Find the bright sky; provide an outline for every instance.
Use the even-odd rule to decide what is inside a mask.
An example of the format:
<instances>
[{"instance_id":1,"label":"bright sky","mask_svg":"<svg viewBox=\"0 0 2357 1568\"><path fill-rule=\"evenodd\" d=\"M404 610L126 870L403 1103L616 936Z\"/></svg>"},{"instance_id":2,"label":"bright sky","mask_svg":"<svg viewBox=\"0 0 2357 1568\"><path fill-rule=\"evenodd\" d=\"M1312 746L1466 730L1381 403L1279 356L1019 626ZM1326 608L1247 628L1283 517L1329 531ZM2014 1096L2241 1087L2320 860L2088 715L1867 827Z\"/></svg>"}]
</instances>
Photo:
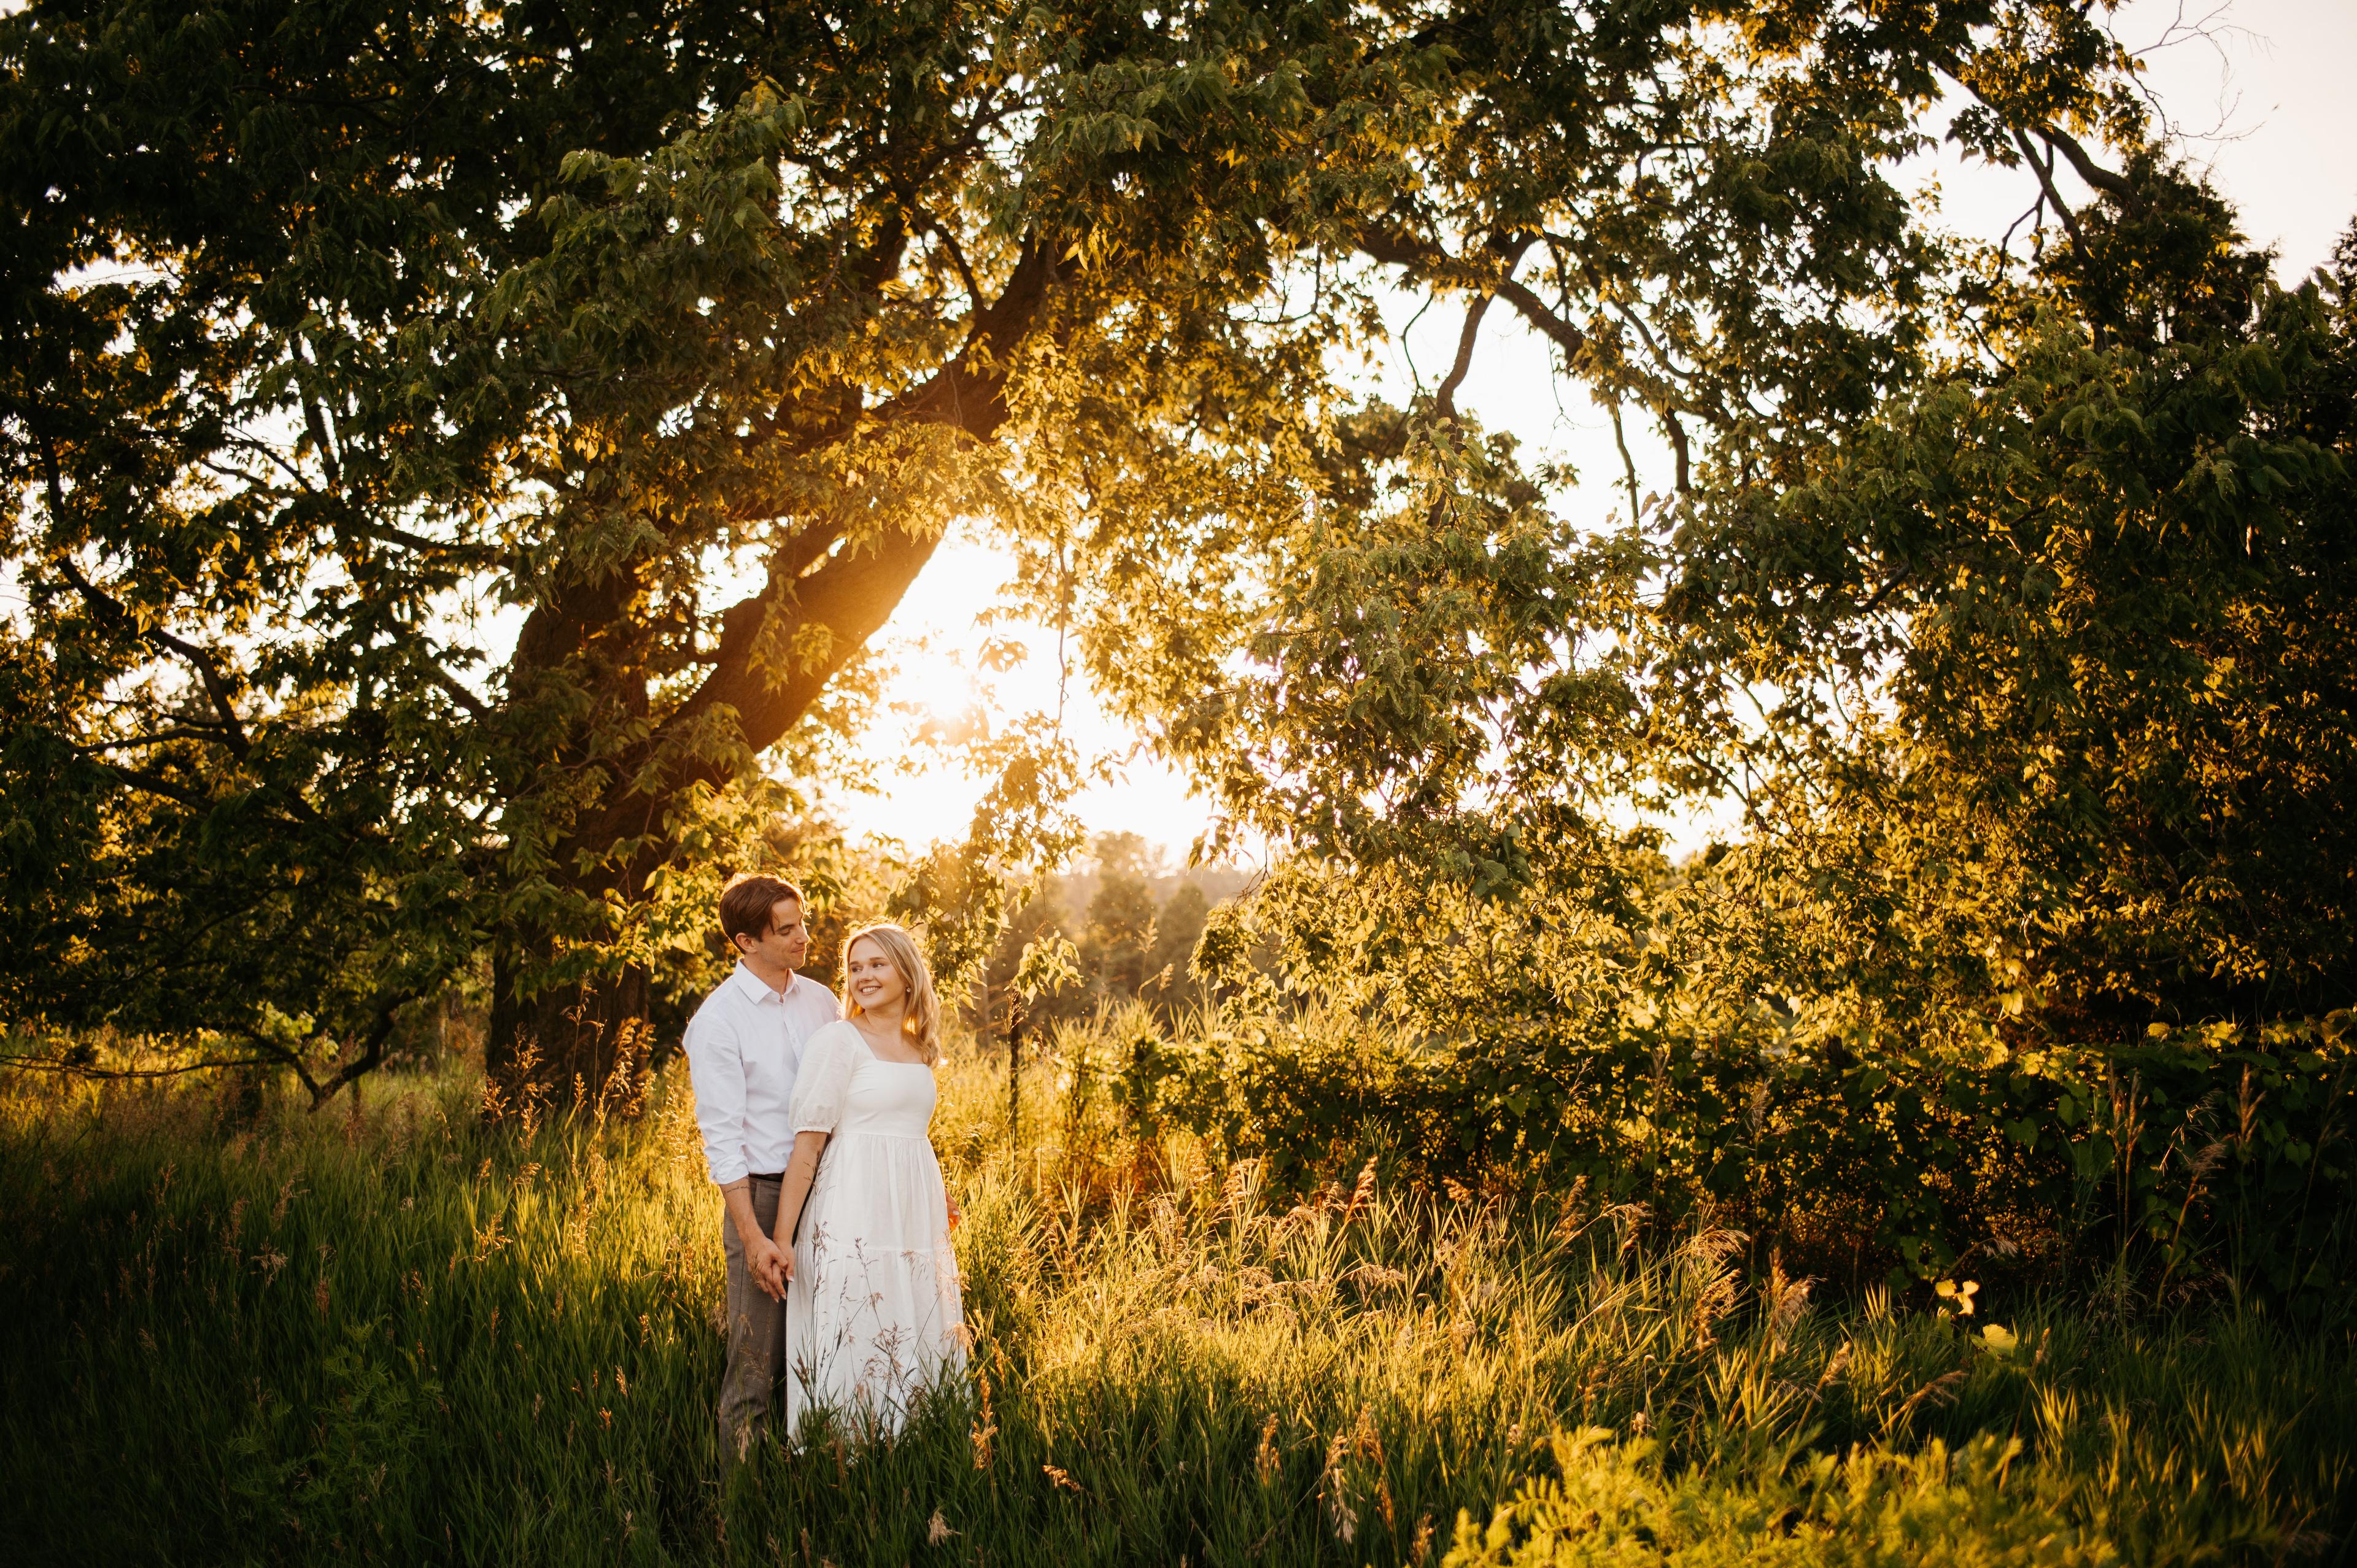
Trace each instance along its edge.
<instances>
[{"instance_id":1,"label":"bright sky","mask_svg":"<svg viewBox=\"0 0 2357 1568\"><path fill-rule=\"evenodd\" d=\"M2146 56L2145 83L2192 158L2241 209L2246 233L2278 251L2285 280L2301 277L2322 262L2357 209L2357 0L2136 0L2117 14L2116 35ZM1053 630L995 625L987 634L1024 641L1032 657L982 694L969 677L986 631L979 623L1010 573L1008 562L980 539L953 537L916 584L880 638L900 669L887 689L887 710L867 742L879 792L835 794L834 807L849 827L918 843L962 836L984 783L934 754L906 771L898 764L917 725L978 708L992 719L1056 709L1058 679ZM1620 467L1603 414L1555 379L1545 346L1500 311L1490 314L1476 367L1458 402L1536 452L1569 456L1583 477L1566 504L1601 518L1626 501L1612 487ZM1209 822L1209 810L1171 770L1138 749L1136 736L1108 719L1077 672L1064 685L1067 732L1086 753L1130 757L1117 781L1092 788L1079 806L1092 831L1132 831L1168 847L1176 863ZM1921 171L1937 181L1947 222L1961 231L1996 238L2030 201L2024 176L1996 175L1947 152ZM1416 371L1429 384L1454 352L1455 314L1434 310L1393 354L1391 395L1400 396ZM1666 823L1679 848L1698 845L1713 821L1707 814Z\"/></svg>"}]
</instances>

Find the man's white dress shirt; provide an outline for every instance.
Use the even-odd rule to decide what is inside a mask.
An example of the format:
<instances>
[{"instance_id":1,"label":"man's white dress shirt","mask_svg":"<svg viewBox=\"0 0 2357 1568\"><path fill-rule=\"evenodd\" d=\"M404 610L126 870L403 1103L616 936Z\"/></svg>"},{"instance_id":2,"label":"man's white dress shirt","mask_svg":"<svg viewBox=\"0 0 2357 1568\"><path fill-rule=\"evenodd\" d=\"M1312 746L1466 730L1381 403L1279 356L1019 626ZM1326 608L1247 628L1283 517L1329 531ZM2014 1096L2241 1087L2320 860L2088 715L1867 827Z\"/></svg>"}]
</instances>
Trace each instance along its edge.
<instances>
[{"instance_id":1,"label":"man's white dress shirt","mask_svg":"<svg viewBox=\"0 0 2357 1568\"><path fill-rule=\"evenodd\" d=\"M785 1168L794 1138L789 1110L803 1043L811 1034L839 1017L837 1000L823 986L796 974L782 993L772 990L741 962L696 1011L685 1032L683 1047L690 1068L699 1124L713 1181L723 1186L753 1173L779 1173Z\"/></svg>"}]
</instances>

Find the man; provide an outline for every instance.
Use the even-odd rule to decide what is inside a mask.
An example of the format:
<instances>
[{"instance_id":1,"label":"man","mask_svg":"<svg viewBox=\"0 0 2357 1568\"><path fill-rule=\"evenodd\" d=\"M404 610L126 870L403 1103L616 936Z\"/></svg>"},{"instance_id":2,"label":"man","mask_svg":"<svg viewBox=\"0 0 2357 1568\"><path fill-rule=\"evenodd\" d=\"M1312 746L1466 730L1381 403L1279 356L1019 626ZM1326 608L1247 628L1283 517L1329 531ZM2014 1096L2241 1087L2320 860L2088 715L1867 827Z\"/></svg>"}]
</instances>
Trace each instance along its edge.
<instances>
[{"instance_id":1,"label":"man","mask_svg":"<svg viewBox=\"0 0 2357 1568\"><path fill-rule=\"evenodd\" d=\"M772 1238L782 1176L795 1138L789 1112L803 1041L838 1016L837 1001L825 988L794 972L808 954L803 897L798 887L772 876L743 876L732 881L719 898L720 925L740 962L703 1004L686 1028L684 1044L710 1174L726 1200L722 1236L726 1263L727 1355L718 1413L724 1457L732 1465L745 1457L766 1422L784 1356L786 1258Z\"/></svg>"}]
</instances>

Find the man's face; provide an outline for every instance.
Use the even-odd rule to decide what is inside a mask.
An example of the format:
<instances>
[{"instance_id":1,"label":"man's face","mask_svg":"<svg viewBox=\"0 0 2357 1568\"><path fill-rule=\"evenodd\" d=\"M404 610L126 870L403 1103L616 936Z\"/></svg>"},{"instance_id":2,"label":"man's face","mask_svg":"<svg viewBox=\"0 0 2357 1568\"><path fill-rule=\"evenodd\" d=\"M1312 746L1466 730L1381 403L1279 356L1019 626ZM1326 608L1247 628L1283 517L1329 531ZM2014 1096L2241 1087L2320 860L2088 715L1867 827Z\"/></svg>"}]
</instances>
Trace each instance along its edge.
<instances>
[{"instance_id":1,"label":"man's face","mask_svg":"<svg viewBox=\"0 0 2357 1568\"><path fill-rule=\"evenodd\" d=\"M758 957L772 966L797 971L807 956L809 938L802 910L797 899L780 899L772 906L770 930L759 939L737 937L737 944L748 957Z\"/></svg>"}]
</instances>

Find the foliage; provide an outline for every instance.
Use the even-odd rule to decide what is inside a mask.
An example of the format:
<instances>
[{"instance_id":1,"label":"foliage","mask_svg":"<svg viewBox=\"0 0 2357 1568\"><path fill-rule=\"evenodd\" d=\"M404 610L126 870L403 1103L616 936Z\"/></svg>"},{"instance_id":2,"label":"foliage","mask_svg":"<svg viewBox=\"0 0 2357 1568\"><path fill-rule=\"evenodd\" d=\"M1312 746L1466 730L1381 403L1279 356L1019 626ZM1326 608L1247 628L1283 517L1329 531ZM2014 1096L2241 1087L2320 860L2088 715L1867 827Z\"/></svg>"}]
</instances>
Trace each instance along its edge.
<instances>
[{"instance_id":1,"label":"foliage","mask_svg":"<svg viewBox=\"0 0 2357 1568\"><path fill-rule=\"evenodd\" d=\"M621 1026L651 1009L665 879L693 877L760 773L807 780L857 704L862 651L957 516L979 518L1020 558L1019 597L1072 623L1100 688L1215 772L1246 714L1200 703L1254 634L1262 594L1383 531L1403 483L1475 520L1434 546L1457 573L1499 526L1536 584L1555 531L1531 516L1532 481L1453 404L1493 299L1561 351L1564 372L1729 471L1799 477L1808 451L1920 372L1949 263L1893 188L1946 80L1974 97L1966 134L1987 156L2129 123L2117 51L2069 0L1790 6L1777 0L1211 1L1148 8L1001 3L410 7L305 0L58 2L0 18L0 187L15 242L0 269L0 320L27 350L0 368L5 563L26 595L0 667L6 1007L23 1024L217 1030L286 1056L257 1011L311 1020L303 1050L338 1058L318 1095L377 1064L404 1009L491 954L493 1056L509 1067L530 1039L557 1081L597 1081ZM1408 410L1367 402L1351 379L1391 288L1467 303L1463 354Z\"/></svg>"},{"instance_id":2,"label":"foliage","mask_svg":"<svg viewBox=\"0 0 2357 1568\"><path fill-rule=\"evenodd\" d=\"M1197 956L1222 987L1221 1004L1168 1032L1140 1019L1109 1044L1122 1068L1114 1093L1141 1125L1184 1127L1228 1157L1266 1158L1278 1182L1297 1188L1345 1174L1370 1152L1403 1177L1525 1196L1574 1184L1674 1216L1714 1215L1835 1278L1933 1281L1973 1265L2053 1282L2104 1280L2133 1295L2233 1287L2314 1311L2339 1296L2357 1262L2349 1217L2357 1210L2357 1029L2349 1015L2151 1033L2116 1043L2042 1034L2033 1018L1933 1014L1904 1029L1845 993L1801 991L1753 941L1754 888L1698 867L1675 876L1642 851L1631 854L1617 892L1641 899L1624 925L1542 886L1509 900L1433 887L1403 873L1288 870L1214 923Z\"/></svg>"},{"instance_id":3,"label":"foliage","mask_svg":"<svg viewBox=\"0 0 2357 1568\"><path fill-rule=\"evenodd\" d=\"M1856 1274L1896 1265L1931 1278L1990 1247L2169 1289L2195 1277L2312 1304L2349 1275L2352 805L2357 799L2356 630L2348 615L2357 270L2278 288L2212 194L2153 155L2136 156L2027 280L1999 269L1956 304L1960 356L1777 471L1714 467L1692 495L1611 533L1580 536L1502 484L1420 469L1387 527L1322 541L1265 608L1254 666L1228 683L1230 800L1305 858L1205 931L1197 961L1231 1004L1185 1044L1142 1053L1131 1101L1295 1172L1323 1172L1375 1130L1418 1169L1469 1181L1593 1180L1678 1210L1708 1202ZM1740 801L1741 833L1673 869L1646 832L1612 829L1608 801L1667 804L1701 782ZM1493 454L1433 448L1469 471L1504 473Z\"/></svg>"},{"instance_id":4,"label":"foliage","mask_svg":"<svg viewBox=\"0 0 2357 1568\"><path fill-rule=\"evenodd\" d=\"M2118 1559L2109 1541L2072 1528L2052 1501L2007 1481L2020 1445L1985 1434L1953 1455L1936 1441L1919 1455L1897 1457L1865 1451L1846 1461L1821 1455L1797 1477L1750 1487L1691 1473L1674 1485L1661 1478L1648 1441L1614 1444L1604 1428L1555 1435L1550 1455L1558 1474L1527 1480L1480 1531L1464 1519L1442 1568L1572 1568L1586 1563L1660 1563L1671 1568L1785 1564L1925 1564L1943 1568L2018 1563L2063 1568L2097 1568Z\"/></svg>"},{"instance_id":5,"label":"foliage","mask_svg":"<svg viewBox=\"0 0 2357 1568\"><path fill-rule=\"evenodd\" d=\"M2143 1563L2270 1562L2351 1530L2352 1346L2343 1318L2298 1336L2248 1307L2125 1320L1990 1287L1980 1330L1876 1296L1850 1310L1815 1305L1806 1283L1735 1270L1736 1238L1706 1228L1648 1240L1629 1210L1577 1202L1547 1213L1417 1197L1369 1176L1286 1205L1254 1164L1222 1165L1186 1138L1130 1139L1103 1103L1030 1119L1051 1141L1006 1148L1003 1076L955 1053L936 1133L968 1219L959 1233L978 1374L888 1448L763 1452L744 1487L723 1487L712 1407L719 1374L717 1215L679 1081L660 1083L644 1120L479 1121L469 1082L397 1080L350 1122L280 1108L232 1133L201 1091L109 1087L12 1090L0 1157L11 1192L0 1295L14 1326L0 1355L0 1530L27 1563L167 1555L179 1562L607 1560L639 1562L1168 1561L1429 1564L1497 1515L1573 1551L1717 1518L1790 1530L1827 1563L1860 1561L1894 1528L1959 1527L1943 1549L2022 1563L2041 1536ZM1541 1502L1553 1477L1658 1512L1590 1526ZM1611 1431L1584 1449L1548 1434ZM1989 1444L2022 1450L1994 1475Z\"/></svg>"},{"instance_id":6,"label":"foliage","mask_svg":"<svg viewBox=\"0 0 2357 1568\"><path fill-rule=\"evenodd\" d=\"M1855 993L1856 1007L1907 1019L2032 1011L2057 1033L2121 1042L2148 1026L2319 1015L2354 997L2348 875L2357 715L2350 702L2351 387L2357 382L2356 273L2277 288L2214 195L2144 153L2029 282L2000 271L1958 303L1953 328L1973 352L1929 372L1840 436L1806 446L1773 472L1721 464L1691 493L1619 531L1584 533L1551 512L1499 443L1407 442L1394 505L1308 531L1254 628L1254 664L1228 676L1188 743L1241 816L1304 853L1377 869L1402 858L1485 896L1536 882L1625 924L1609 811L1722 794L1744 810L1729 875L1748 880L1760 903L1745 961L1792 993Z\"/></svg>"},{"instance_id":7,"label":"foliage","mask_svg":"<svg viewBox=\"0 0 2357 1568\"><path fill-rule=\"evenodd\" d=\"M2072 250L2061 296L2032 296L1988 328L1998 366L1934 381L1816 459L1806 482L1701 521L1685 540L1667 612L1691 624L1680 667L1714 661L1781 695L1740 755L1755 762L1758 880L1785 882L1828 917L1821 947L1800 961L1904 1008L2007 995L2063 1033L2122 1039L2147 1027L2318 1014L2357 997L2347 875L2357 736L2347 677L2357 652L2345 592L2357 520L2348 392L2357 382L2357 274L2278 289L2236 241L2222 204L2170 170L2143 166L2128 198L2086 215L2093 253ZM1723 686L1676 679L1681 702L1731 701ZM1725 734L1733 717L1694 719Z\"/></svg>"}]
</instances>

